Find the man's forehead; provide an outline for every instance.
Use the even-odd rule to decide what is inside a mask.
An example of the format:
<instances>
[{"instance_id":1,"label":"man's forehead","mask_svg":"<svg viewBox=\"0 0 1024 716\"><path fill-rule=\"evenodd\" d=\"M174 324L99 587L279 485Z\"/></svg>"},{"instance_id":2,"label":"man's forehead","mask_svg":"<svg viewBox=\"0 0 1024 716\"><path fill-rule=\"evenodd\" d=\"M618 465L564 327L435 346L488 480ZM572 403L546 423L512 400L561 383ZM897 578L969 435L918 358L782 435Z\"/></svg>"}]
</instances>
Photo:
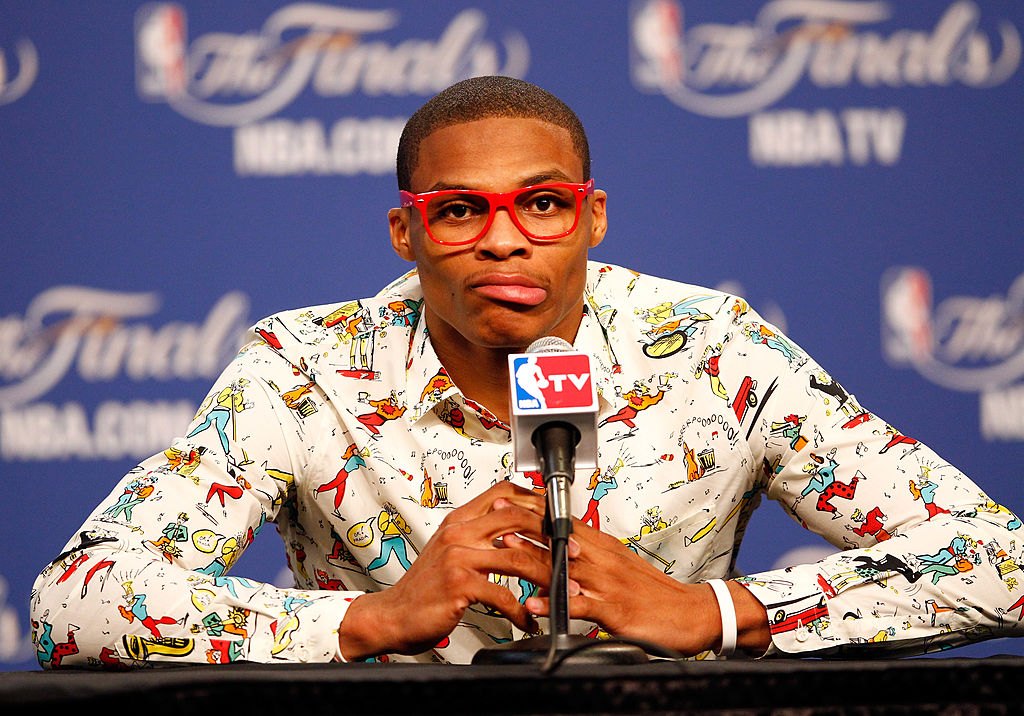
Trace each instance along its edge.
<instances>
[{"instance_id":1,"label":"man's forehead","mask_svg":"<svg viewBox=\"0 0 1024 716\"><path fill-rule=\"evenodd\" d=\"M416 163L411 173L415 191L419 192L456 185L465 187L466 182L495 181L520 186L546 181L560 181L579 182L583 180L583 161L576 150L570 132L562 126L536 118L508 117L492 117L439 127L425 137L420 144Z\"/></svg>"}]
</instances>

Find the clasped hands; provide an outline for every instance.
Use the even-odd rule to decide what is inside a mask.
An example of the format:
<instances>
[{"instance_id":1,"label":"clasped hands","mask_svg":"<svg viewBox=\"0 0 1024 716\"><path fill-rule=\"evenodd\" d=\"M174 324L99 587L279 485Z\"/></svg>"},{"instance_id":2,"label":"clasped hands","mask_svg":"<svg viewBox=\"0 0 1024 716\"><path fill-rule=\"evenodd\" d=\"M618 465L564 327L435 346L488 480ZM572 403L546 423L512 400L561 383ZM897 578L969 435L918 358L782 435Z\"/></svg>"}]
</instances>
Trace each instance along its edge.
<instances>
[{"instance_id":1,"label":"clasped hands","mask_svg":"<svg viewBox=\"0 0 1024 716\"><path fill-rule=\"evenodd\" d=\"M340 650L347 662L386 653L415 654L432 648L455 629L467 608L476 602L493 609L525 632L537 632L537 617L549 614L550 552L533 542L545 543L543 532L545 497L503 480L447 516L403 577L392 587L357 597L350 606L339 629ZM721 644L721 622L717 601L708 584L681 584L640 558L619 540L576 519L568 546L569 578L569 612L572 618L595 622L611 635L653 642L690 656ZM767 617L761 604L741 585L730 583L740 625L740 646L762 653L769 643ZM509 589L490 580L491 573L519 577L539 586L538 594L521 603Z\"/></svg>"}]
</instances>

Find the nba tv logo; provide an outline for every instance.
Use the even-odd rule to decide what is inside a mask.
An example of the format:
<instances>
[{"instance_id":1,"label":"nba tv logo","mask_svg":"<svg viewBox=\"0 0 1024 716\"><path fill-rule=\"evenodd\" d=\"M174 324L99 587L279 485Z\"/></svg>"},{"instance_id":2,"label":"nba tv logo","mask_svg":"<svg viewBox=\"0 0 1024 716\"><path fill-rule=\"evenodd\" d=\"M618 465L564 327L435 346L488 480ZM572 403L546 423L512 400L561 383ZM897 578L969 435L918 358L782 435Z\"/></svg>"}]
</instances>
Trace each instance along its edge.
<instances>
[{"instance_id":1,"label":"nba tv logo","mask_svg":"<svg viewBox=\"0 0 1024 716\"><path fill-rule=\"evenodd\" d=\"M594 410L596 406L596 392L592 379L589 355L580 353L556 353L552 354L521 354L510 357L511 374L513 378L514 412L521 414L543 414L549 412L570 412Z\"/></svg>"}]
</instances>

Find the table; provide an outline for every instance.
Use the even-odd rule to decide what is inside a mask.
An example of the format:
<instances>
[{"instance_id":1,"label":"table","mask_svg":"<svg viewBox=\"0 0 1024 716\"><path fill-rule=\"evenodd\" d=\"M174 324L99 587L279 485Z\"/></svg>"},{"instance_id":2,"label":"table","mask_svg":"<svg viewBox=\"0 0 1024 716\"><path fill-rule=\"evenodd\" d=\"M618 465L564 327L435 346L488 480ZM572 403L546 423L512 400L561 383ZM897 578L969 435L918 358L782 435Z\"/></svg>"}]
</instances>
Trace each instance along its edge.
<instances>
[{"instance_id":1,"label":"table","mask_svg":"<svg viewBox=\"0 0 1024 716\"><path fill-rule=\"evenodd\" d=\"M534 714L655 713L681 712L741 716L757 714L1021 714L1024 658L1011 655L982 658L940 658L860 661L790 660L695 662L658 661L632 666L564 665L548 676L537 666L382 664L272 665L252 664L155 668L132 672L40 671L0 673L0 705L5 715L20 713L46 714L51 710L95 706L134 713L217 714L441 713Z\"/></svg>"}]
</instances>

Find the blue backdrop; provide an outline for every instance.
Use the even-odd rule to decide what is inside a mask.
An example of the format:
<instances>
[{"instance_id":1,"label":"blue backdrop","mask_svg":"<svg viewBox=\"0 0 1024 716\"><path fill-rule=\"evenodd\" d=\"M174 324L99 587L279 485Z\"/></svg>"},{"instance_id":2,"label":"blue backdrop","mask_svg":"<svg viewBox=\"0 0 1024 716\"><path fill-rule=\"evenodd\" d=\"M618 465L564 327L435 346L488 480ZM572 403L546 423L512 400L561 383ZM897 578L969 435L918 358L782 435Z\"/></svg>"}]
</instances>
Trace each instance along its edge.
<instances>
[{"instance_id":1,"label":"blue backdrop","mask_svg":"<svg viewBox=\"0 0 1024 716\"><path fill-rule=\"evenodd\" d=\"M576 109L590 134L596 183L609 194L610 233L593 258L672 278L738 291L767 318L780 325L865 405L975 477L997 501L1019 511L1024 435L1024 191L1021 183L1024 7L1018 0L892 2L809 0L645 0L634 2L289 3L282 0L206 3L61 3L0 3L0 234L6 261L0 300L0 476L7 495L0 507L0 669L35 668L26 615L31 581L123 473L181 431L251 320L281 309L369 295L408 266L393 254L386 236L386 210L397 203L392 161L404 119L437 90L474 73L516 75L553 91ZM815 556L826 548L768 503L755 518L738 564L748 571ZM283 584L284 551L269 535L244 556L237 573ZM959 654L1024 653L1017 641L999 639Z\"/></svg>"}]
</instances>

